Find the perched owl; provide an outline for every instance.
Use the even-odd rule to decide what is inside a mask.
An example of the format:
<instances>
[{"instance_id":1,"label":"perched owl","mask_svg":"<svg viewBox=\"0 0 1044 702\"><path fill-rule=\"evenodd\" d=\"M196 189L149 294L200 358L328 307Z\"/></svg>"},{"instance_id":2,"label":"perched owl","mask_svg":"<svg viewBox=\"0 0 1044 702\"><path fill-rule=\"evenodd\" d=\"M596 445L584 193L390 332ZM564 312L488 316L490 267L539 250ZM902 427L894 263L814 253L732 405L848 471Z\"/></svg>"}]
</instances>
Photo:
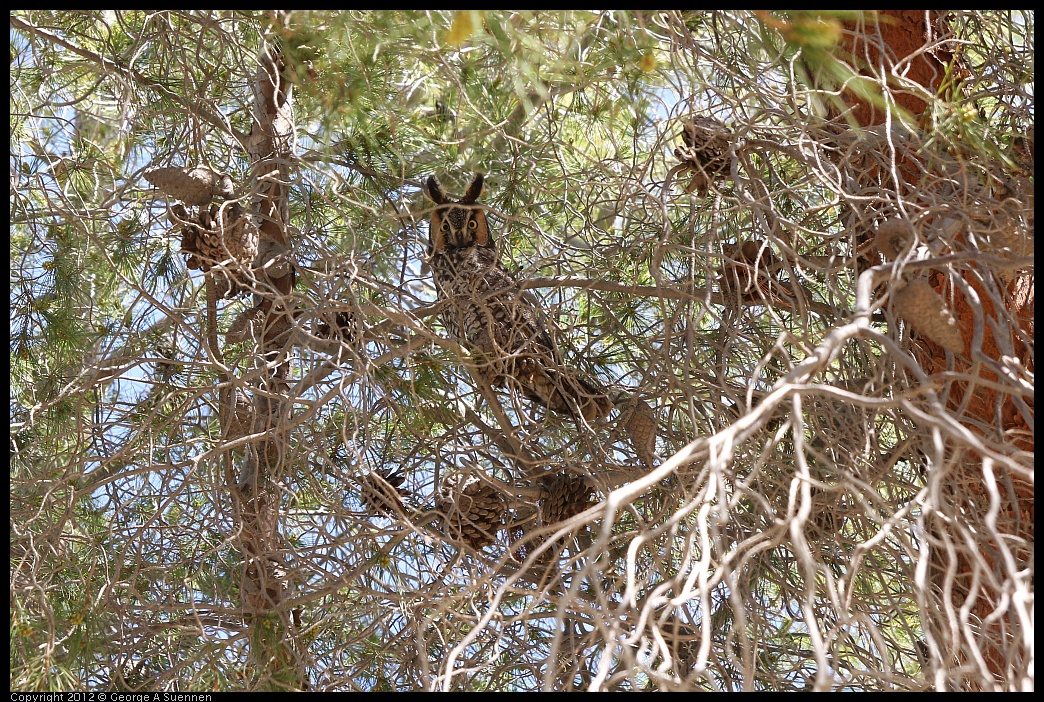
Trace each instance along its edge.
<instances>
[{"instance_id":1,"label":"perched owl","mask_svg":"<svg viewBox=\"0 0 1044 702\"><path fill-rule=\"evenodd\" d=\"M578 413L589 421L607 416L612 404L606 394L581 378L576 370L563 365L537 310L523 294L517 281L500 262L483 207L476 202L482 193L484 175L477 173L461 201L450 200L434 176L427 179L426 192L437 206L431 217L428 254L438 297L452 303L441 317L449 333L472 351L479 372L491 386L502 387L508 383L518 388L529 398L556 412L566 414Z\"/></svg>"}]
</instances>

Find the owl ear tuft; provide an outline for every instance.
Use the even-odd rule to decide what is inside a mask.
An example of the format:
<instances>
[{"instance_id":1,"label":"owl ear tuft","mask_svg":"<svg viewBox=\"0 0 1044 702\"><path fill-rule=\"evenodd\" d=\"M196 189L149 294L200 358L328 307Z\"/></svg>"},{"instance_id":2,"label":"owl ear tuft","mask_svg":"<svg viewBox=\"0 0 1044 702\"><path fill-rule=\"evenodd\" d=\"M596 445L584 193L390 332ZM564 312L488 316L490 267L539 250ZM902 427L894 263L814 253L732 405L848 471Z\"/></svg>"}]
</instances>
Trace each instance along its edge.
<instances>
[{"instance_id":1,"label":"owl ear tuft","mask_svg":"<svg viewBox=\"0 0 1044 702\"><path fill-rule=\"evenodd\" d=\"M473 203L478 200L482 193L484 182L484 174L480 173L476 173L463 198L460 202L466 204Z\"/></svg>"},{"instance_id":2,"label":"owl ear tuft","mask_svg":"<svg viewBox=\"0 0 1044 702\"><path fill-rule=\"evenodd\" d=\"M430 199L439 205L446 204L449 200L435 176L429 176L425 184L425 189Z\"/></svg>"}]
</instances>

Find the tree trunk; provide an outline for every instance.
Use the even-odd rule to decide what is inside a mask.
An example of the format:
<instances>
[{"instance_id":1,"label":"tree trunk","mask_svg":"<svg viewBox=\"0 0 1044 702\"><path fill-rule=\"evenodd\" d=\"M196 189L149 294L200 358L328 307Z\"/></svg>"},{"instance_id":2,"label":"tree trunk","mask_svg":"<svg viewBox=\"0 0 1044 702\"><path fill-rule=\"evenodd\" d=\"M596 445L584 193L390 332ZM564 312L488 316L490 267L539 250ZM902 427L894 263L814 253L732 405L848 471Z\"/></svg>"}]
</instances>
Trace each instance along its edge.
<instances>
[{"instance_id":1,"label":"tree trunk","mask_svg":"<svg viewBox=\"0 0 1044 702\"><path fill-rule=\"evenodd\" d=\"M948 531L949 539L934 539L930 562L935 575L943 576L952 564L944 542L957 544L950 602L938 602L938 611L925 611L926 618L941 618L966 606L980 629L977 641L963 641L961 664L977 657L969 648L977 644L985 666L998 681L1007 680L1015 657L1027 654L1018 647L1020 633L1011 613L1009 574L1013 565L1001 560L1014 555L1017 569L1031 567L1034 524L1032 469L1033 435L1032 402L1004 391L996 369L1020 365L1033 377L1033 272L998 273L1003 296L983 283L990 270L961 270L958 280L941 269L932 271L927 280L949 305L959 328L965 352L954 354L948 374L960 378L943 386L945 404L962 425L994 446L1007 445L1007 452L1029 468L1022 474L1009 470L966 446L948 446L954 468L941 482L953 517L970 516L976 523L990 525L975 543L980 553L969 553L949 521L926 515L936 538ZM899 71L933 95L939 95L956 81L944 82L963 71L959 58L937 41L948 29L944 13L919 10L885 10L862 23L848 22L841 48L873 68L891 69L908 60ZM931 173L935 164L909 160L896 164L901 181L894 185L915 210L937 213L922 221L925 227L962 226L941 213L940 196L950 196L950 204L983 203L991 229L1006 228L1009 238L1019 237L1014 225L1018 216L1026 217L1032 234L1032 183L1020 175L994 175L994 182L983 185L973 177L953 178L953 171ZM889 120L886 110L850 90L841 97L858 126L869 128ZM914 354L927 374L937 376L947 371L947 353L940 345L922 336L914 345ZM931 106L910 90L893 91L896 104L913 115L922 129L931 129ZM932 180L949 180L951 192L925 187ZM966 251L972 251L965 231L953 238Z\"/></svg>"}]
</instances>

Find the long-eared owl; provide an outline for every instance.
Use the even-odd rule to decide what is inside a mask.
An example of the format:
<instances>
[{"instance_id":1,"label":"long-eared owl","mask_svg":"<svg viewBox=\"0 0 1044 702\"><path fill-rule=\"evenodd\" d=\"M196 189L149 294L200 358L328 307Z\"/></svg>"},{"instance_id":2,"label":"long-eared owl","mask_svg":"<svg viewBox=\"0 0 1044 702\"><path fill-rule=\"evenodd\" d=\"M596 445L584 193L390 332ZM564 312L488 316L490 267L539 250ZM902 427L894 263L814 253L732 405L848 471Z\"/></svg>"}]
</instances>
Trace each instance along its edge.
<instances>
[{"instance_id":1,"label":"long-eared owl","mask_svg":"<svg viewBox=\"0 0 1044 702\"><path fill-rule=\"evenodd\" d=\"M430 221L428 254L438 297L452 303L441 317L449 333L472 351L478 371L491 386L502 387L508 383L520 389L525 396L558 413L578 413L589 421L606 416L611 408L609 398L589 382L581 378L575 369L563 365L538 311L524 295L517 281L500 262L483 207L477 201L483 191L484 175L477 173L460 201L450 200L434 176L427 178L426 192L436 205Z\"/></svg>"}]
</instances>

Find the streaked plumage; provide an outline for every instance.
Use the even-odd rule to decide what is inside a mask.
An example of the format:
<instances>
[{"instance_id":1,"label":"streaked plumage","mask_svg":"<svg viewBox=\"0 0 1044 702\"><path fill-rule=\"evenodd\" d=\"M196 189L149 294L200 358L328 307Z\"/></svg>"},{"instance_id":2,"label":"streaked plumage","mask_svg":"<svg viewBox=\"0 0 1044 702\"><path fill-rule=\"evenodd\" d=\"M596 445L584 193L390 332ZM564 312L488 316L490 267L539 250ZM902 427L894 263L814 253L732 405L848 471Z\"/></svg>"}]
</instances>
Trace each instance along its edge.
<instances>
[{"instance_id":1,"label":"streaked plumage","mask_svg":"<svg viewBox=\"0 0 1044 702\"><path fill-rule=\"evenodd\" d=\"M426 183L427 194L438 205L431 216L429 251L430 263L438 296L453 303L441 317L449 333L472 351L479 371L490 385L502 388L509 380L529 398L558 413L571 414L577 412L586 419L593 420L608 415L611 404L605 394L580 377L574 369L563 366L553 343L542 323L539 312L523 294L517 281L500 262L482 205L476 203L482 192L484 176L477 173L461 201L451 201L433 176Z\"/></svg>"}]
</instances>

